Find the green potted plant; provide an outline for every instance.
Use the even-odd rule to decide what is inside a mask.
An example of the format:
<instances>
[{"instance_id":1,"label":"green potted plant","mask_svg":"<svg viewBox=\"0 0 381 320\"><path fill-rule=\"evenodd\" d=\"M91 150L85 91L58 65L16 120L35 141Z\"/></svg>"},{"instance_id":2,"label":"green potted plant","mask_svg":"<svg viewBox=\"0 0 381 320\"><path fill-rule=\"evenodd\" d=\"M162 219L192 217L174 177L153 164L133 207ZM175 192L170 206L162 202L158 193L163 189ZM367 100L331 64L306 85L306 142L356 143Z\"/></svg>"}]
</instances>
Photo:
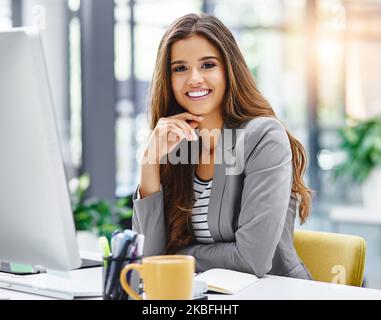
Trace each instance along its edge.
<instances>
[{"instance_id":1,"label":"green potted plant","mask_svg":"<svg viewBox=\"0 0 381 320\"><path fill-rule=\"evenodd\" d=\"M334 169L336 177L341 176L347 176L357 183L361 184L364 205L369 212L375 212L380 211L378 198L381 194L381 116L377 116L366 120L362 120L349 118L346 126L340 129L340 134L342 141L340 147L344 152L346 156L344 161Z\"/></svg>"},{"instance_id":2,"label":"green potted plant","mask_svg":"<svg viewBox=\"0 0 381 320\"><path fill-rule=\"evenodd\" d=\"M110 240L113 232L118 229L131 228L132 206L132 195L119 199L114 203L105 200L94 198L85 199L85 194L90 184L90 178L88 174L82 174L77 180L73 180L70 185L72 206L75 225L78 236L82 239L88 239L83 241L93 241L92 247L96 246L95 241L99 236L105 236Z\"/></svg>"}]
</instances>

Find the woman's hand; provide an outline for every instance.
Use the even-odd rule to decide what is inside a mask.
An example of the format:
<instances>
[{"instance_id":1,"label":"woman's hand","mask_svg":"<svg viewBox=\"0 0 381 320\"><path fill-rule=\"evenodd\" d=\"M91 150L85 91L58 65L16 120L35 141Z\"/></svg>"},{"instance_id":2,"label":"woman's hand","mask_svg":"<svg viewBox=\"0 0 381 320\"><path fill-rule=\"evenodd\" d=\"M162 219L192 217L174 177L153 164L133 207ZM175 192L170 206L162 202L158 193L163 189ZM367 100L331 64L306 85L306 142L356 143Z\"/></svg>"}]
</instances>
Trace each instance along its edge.
<instances>
[{"instance_id":1,"label":"woman's hand","mask_svg":"<svg viewBox=\"0 0 381 320\"><path fill-rule=\"evenodd\" d=\"M160 163L160 159L175 149L175 148L183 139L187 139L189 141L193 141L198 139L194 129L196 128L203 119L202 117L194 115L188 112L184 112L173 116L160 118L149 138L146 150L144 156L149 163Z\"/></svg>"}]
</instances>

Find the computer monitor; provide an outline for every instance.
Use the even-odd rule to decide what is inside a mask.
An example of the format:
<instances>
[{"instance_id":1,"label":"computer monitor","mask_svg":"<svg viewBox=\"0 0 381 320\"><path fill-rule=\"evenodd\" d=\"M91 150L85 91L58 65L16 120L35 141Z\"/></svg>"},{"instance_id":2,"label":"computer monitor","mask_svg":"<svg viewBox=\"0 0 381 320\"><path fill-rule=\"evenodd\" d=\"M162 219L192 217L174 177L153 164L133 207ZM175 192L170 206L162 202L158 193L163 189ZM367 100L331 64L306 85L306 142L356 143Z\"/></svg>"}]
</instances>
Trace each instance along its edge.
<instances>
[{"instance_id":1,"label":"computer monitor","mask_svg":"<svg viewBox=\"0 0 381 320\"><path fill-rule=\"evenodd\" d=\"M49 269L65 271L79 268L81 264L70 201L70 197L61 156L52 100L42 45L38 29L19 28L8 31L0 32L0 261L12 262L30 265L42 265Z\"/></svg>"}]
</instances>

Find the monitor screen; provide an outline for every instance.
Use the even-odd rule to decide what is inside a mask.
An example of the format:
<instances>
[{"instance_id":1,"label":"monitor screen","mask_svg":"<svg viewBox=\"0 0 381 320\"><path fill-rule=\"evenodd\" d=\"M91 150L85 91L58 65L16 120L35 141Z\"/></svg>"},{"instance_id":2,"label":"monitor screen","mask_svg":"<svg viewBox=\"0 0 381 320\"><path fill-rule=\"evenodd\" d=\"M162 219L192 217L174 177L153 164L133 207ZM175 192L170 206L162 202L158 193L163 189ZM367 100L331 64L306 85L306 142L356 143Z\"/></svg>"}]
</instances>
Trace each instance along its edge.
<instances>
[{"instance_id":1,"label":"monitor screen","mask_svg":"<svg viewBox=\"0 0 381 320\"><path fill-rule=\"evenodd\" d=\"M53 106L40 34L36 29L19 28L8 31L0 32L0 176L0 261L12 262L33 265L41 265L54 270L71 270L79 267L81 263L75 234L75 230L70 200L58 138Z\"/></svg>"}]
</instances>

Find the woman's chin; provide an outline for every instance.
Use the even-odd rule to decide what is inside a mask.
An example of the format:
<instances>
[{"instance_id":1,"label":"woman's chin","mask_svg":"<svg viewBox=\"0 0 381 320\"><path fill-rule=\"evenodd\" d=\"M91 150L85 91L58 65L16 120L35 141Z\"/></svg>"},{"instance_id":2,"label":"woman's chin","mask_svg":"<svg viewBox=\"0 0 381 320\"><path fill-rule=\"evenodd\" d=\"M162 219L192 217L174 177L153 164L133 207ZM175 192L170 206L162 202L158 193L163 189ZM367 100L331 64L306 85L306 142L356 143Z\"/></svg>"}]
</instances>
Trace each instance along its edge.
<instances>
[{"instance_id":1,"label":"woman's chin","mask_svg":"<svg viewBox=\"0 0 381 320\"><path fill-rule=\"evenodd\" d=\"M194 107L196 106L189 106L185 108L188 112L193 114L194 115L201 116L205 116L210 113L211 113L212 110L209 108L200 106Z\"/></svg>"},{"instance_id":2,"label":"woman's chin","mask_svg":"<svg viewBox=\"0 0 381 320\"><path fill-rule=\"evenodd\" d=\"M198 108L185 108L187 112L188 112L194 115L199 116L204 116L206 113L204 111L200 111L200 109Z\"/></svg>"}]
</instances>

